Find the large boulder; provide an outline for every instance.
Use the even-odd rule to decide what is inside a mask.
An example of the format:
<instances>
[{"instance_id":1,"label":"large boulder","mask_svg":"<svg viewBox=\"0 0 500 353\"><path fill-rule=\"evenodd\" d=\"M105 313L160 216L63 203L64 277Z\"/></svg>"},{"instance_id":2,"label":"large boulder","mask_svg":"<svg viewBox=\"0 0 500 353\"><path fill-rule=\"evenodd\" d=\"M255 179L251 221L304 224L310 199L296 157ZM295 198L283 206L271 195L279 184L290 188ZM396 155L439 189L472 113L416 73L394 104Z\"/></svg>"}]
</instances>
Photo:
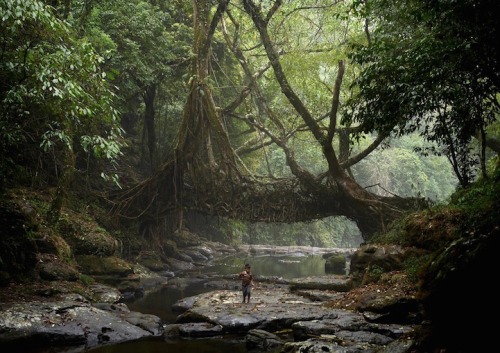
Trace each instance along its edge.
<instances>
[{"instance_id":1,"label":"large boulder","mask_svg":"<svg viewBox=\"0 0 500 353\"><path fill-rule=\"evenodd\" d=\"M70 220L62 218L59 222L59 231L64 237L75 255L85 255L108 256L114 255L118 248L118 241L105 230L96 226L95 224L89 225L79 220L72 219Z\"/></svg>"},{"instance_id":2,"label":"large boulder","mask_svg":"<svg viewBox=\"0 0 500 353\"><path fill-rule=\"evenodd\" d=\"M379 280L381 275L388 272L403 270L404 260L415 253L415 249L402 247L402 246L390 244L367 244L362 246L351 255L350 272L353 282L355 286L363 285L375 282Z\"/></svg>"},{"instance_id":3,"label":"large boulder","mask_svg":"<svg viewBox=\"0 0 500 353\"><path fill-rule=\"evenodd\" d=\"M264 352L269 351L274 351L282 346L283 346L284 342L276 335L267 331L258 329L253 329L248 331L247 335L245 337L245 341L246 347L248 351Z\"/></svg>"},{"instance_id":4,"label":"large boulder","mask_svg":"<svg viewBox=\"0 0 500 353\"><path fill-rule=\"evenodd\" d=\"M343 275L346 274L346 256L343 254L338 253L336 254L324 254L323 257L325 260L325 272L327 273Z\"/></svg>"},{"instance_id":5,"label":"large boulder","mask_svg":"<svg viewBox=\"0 0 500 353\"><path fill-rule=\"evenodd\" d=\"M73 266L67 262L63 261L57 257L49 254L39 254L39 260L36 266L37 271L41 279L48 281L76 281L80 278L80 274L78 270Z\"/></svg>"},{"instance_id":6,"label":"large boulder","mask_svg":"<svg viewBox=\"0 0 500 353\"><path fill-rule=\"evenodd\" d=\"M106 257L91 255L81 255L79 256L75 256L76 260L80 267L82 272L89 275L96 276L111 276L125 277L129 275L133 274L134 270L133 265L126 261L118 257L114 256L104 256Z\"/></svg>"},{"instance_id":7,"label":"large boulder","mask_svg":"<svg viewBox=\"0 0 500 353\"><path fill-rule=\"evenodd\" d=\"M104 310L81 301L64 300L56 302L44 302L14 303L0 307L0 345L8 351L18 351L30 347L49 348L58 345L80 347L79 351L102 345L134 340L150 336L158 336L162 334L161 321L157 316L131 312L123 305L119 308L112 305L103 306Z\"/></svg>"}]
</instances>

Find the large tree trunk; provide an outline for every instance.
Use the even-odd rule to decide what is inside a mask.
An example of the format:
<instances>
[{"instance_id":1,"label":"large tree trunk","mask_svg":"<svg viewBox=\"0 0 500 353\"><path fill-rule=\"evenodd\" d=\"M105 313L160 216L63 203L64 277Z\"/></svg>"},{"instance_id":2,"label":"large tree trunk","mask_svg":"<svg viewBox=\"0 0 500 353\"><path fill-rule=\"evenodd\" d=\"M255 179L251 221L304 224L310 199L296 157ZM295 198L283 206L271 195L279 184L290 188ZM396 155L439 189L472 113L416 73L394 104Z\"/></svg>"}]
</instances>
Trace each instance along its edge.
<instances>
[{"instance_id":1,"label":"large tree trunk","mask_svg":"<svg viewBox=\"0 0 500 353\"><path fill-rule=\"evenodd\" d=\"M156 160L156 146L157 142L155 124L155 109L154 104L156 96L156 92L157 88L155 83L147 86L143 94L143 98L145 105L144 121L145 127L148 150L148 154L151 170L155 170Z\"/></svg>"},{"instance_id":2,"label":"large tree trunk","mask_svg":"<svg viewBox=\"0 0 500 353\"><path fill-rule=\"evenodd\" d=\"M265 16L261 14L259 7L252 0L243 0L245 9L252 19L259 32L268 57L282 92L297 112L302 118L316 140L321 145L325 158L328 163L328 171L329 177L334 185L334 192L321 192L325 195L330 194L330 203L342 203L344 208L344 214L356 221L365 239L370 238L374 233L385 230L388 223L401 215L401 211L409 206L403 200L392 198L383 198L367 191L353 180L340 165L333 147L333 140L336 130L337 113L339 106L339 97L344 69L344 63L339 61L339 69L332 96L332 105L329 118L330 122L326 135L317 122L295 92L287 79L280 62L279 56L270 38L267 27L271 14ZM307 185L318 184L314 189L320 190L322 185L317 182L314 178L298 166L292 155L288 153L287 162L294 174ZM277 1L271 11L276 11L281 4Z\"/></svg>"},{"instance_id":3,"label":"large tree trunk","mask_svg":"<svg viewBox=\"0 0 500 353\"><path fill-rule=\"evenodd\" d=\"M139 187L124 193L118 212L122 210L140 210L142 218L154 232L167 232L163 219L171 219L172 231L182 227L184 209L215 215L257 222L291 222L308 221L329 216L344 216L356 222L365 240L370 239L375 233L384 231L390 222L415 205L415 201L396 197L383 197L370 193L359 185L344 170L362 157L343 158L341 165L333 147L334 138L337 133L337 112L344 69L343 62L339 62L337 79L333 89L329 125L327 131L321 128L289 83L280 63L280 59L267 33L267 23L273 13L262 16L259 9L252 1L244 0L244 7L251 16L263 42L269 61L282 92L301 117L323 152L329 168L325 175L315 176L300 165L289 147L285 136L275 135L255 120L245 117L247 123L257 129L282 149L294 178L262 182L245 173L240 172L221 115L229 109L216 109L208 81L210 73L210 45L215 29L229 2L221 0L210 21L210 2L206 0L193 0L193 18L194 32L192 73L189 84L190 90L185 106L174 153L157 173ZM278 129L283 128L278 118L273 115L268 106L262 106ZM383 132L369 148L367 154L385 138ZM247 88L258 90L256 82L252 81ZM280 5L278 0L270 11L277 11ZM242 90L242 97L247 94L248 90ZM131 208L132 199L137 205Z\"/></svg>"}]
</instances>

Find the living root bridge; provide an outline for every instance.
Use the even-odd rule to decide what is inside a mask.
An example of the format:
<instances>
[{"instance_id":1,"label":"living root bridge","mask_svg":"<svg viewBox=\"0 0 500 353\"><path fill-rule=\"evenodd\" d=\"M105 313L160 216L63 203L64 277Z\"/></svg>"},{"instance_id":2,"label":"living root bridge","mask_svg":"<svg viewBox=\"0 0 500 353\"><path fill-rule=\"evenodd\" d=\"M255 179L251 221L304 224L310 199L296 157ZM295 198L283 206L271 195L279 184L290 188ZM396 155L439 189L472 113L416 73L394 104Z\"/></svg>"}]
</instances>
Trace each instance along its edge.
<instances>
[{"instance_id":1,"label":"living root bridge","mask_svg":"<svg viewBox=\"0 0 500 353\"><path fill-rule=\"evenodd\" d=\"M274 222L289 223L310 221L330 216L344 216L356 222L366 241L376 232L384 231L389 222L399 217L406 211L422 205L422 199L377 196L366 191L353 182L345 184L341 189L338 185L328 186L319 182L315 185L302 182L299 178L276 179L259 179L206 168L198 169L191 165L182 172L176 162L169 162L159 172L146 180L116 196L113 211L115 215L152 224L165 224L164 219L182 218L182 213L192 211L213 216L224 217L252 222ZM178 221L174 228L180 225Z\"/></svg>"},{"instance_id":2,"label":"living root bridge","mask_svg":"<svg viewBox=\"0 0 500 353\"><path fill-rule=\"evenodd\" d=\"M340 200L334 201L337 196L332 191L320 194L315 191L309 190L295 178L290 178L258 180L254 178L239 176L228 177L226 173L218 171L205 172L203 177L195 176L193 172L181 173L175 163L168 163L161 171L140 183L114 196L113 209L114 215L130 219L156 219L169 216L181 209L214 216L225 217L253 222L277 222L288 223L309 221L343 213L339 211Z\"/></svg>"}]
</instances>

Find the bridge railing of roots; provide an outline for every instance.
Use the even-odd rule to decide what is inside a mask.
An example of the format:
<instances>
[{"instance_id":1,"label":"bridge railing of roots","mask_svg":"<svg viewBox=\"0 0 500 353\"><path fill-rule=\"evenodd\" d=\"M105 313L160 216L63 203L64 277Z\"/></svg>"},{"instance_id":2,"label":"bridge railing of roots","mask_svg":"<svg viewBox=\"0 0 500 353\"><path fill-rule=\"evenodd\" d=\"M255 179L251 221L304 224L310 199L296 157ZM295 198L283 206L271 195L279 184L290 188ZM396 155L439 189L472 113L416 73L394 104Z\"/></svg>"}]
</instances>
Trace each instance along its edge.
<instances>
[{"instance_id":1,"label":"bridge railing of roots","mask_svg":"<svg viewBox=\"0 0 500 353\"><path fill-rule=\"evenodd\" d=\"M315 188L311 188L295 177L282 178L259 177L252 175L245 175L207 167L182 167L171 160L160 171L149 178L113 196L113 206L112 211L115 216L131 219L156 219L169 216L181 209L214 216L225 217L253 222L275 222L288 223L308 221L334 215L344 215L338 205L342 203L339 195L335 194L334 190L319 182Z\"/></svg>"}]
</instances>

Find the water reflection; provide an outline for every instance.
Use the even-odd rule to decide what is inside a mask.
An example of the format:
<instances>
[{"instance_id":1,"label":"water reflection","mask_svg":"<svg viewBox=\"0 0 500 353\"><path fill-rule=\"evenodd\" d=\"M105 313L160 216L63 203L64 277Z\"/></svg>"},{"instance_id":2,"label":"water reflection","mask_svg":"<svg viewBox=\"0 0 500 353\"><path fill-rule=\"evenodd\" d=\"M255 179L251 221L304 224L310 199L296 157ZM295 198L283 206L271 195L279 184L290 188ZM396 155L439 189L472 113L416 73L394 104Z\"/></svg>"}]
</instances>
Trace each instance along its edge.
<instances>
[{"instance_id":1,"label":"water reflection","mask_svg":"<svg viewBox=\"0 0 500 353\"><path fill-rule=\"evenodd\" d=\"M233 256L217 260L213 263L197 271L186 274L187 278L177 278L170 280L168 285L132 303L127 303L130 310L158 316L166 323L173 323L178 315L172 311L172 305L181 299L214 290L213 288L206 287L205 283L215 276L235 275L235 287L239 288L239 281L236 276L241 270L245 263L250 263L257 282L260 276L267 277L280 277L288 279L312 276L320 276L325 274L325 261L321 255L304 255L296 254L292 255ZM150 339L124 343L115 345L101 347L88 351L94 353L154 353L159 352L206 353L243 353L247 352L242 338L231 340L219 338L174 341L170 342L157 337Z\"/></svg>"},{"instance_id":2,"label":"water reflection","mask_svg":"<svg viewBox=\"0 0 500 353\"><path fill-rule=\"evenodd\" d=\"M178 300L203 293L214 289L207 289L204 284L204 281L198 279L188 283L182 278L176 278L168 285L159 290L155 291L140 299L131 303L127 303L127 305L131 311L137 311L142 313L155 315L167 323L175 322L177 314L172 311L172 307Z\"/></svg>"},{"instance_id":3,"label":"water reflection","mask_svg":"<svg viewBox=\"0 0 500 353\"><path fill-rule=\"evenodd\" d=\"M229 283L230 288L239 287L240 281L236 279L236 275L240 272L245 263L250 263L255 277L255 281L258 282L260 277L281 277L287 279L298 278L312 276L320 276L325 274L325 261L321 255L295 256L271 256L270 255L249 257L233 256L217 260L212 264L198 271L187 274L188 278L177 278L170 280L168 285L132 303L127 303L130 310L158 316L167 323L175 322L177 314L173 312L171 308L178 300L210 291L215 289L205 286L206 276L200 275L210 275L221 276L235 274L235 279L233 284Z\"/></svg>"},{"instance_id":4,"label":"water reflection","mask_svg":"<svg viewBox=\"0 0 500 353\"><path fill-rule=\"evenodd\" d=\"M251 264L253 273L257 280L259 276L272 277L281 277L287 279L298 278L312 276L321 276L325 274L325 261L321 255L297 255L285 256L264 255L260 256L237 256L225 258L217 261L212 265L204 269L203 272L211 272L224 275L239 273L246 262Z\"/></svg>"}]
</instances>

